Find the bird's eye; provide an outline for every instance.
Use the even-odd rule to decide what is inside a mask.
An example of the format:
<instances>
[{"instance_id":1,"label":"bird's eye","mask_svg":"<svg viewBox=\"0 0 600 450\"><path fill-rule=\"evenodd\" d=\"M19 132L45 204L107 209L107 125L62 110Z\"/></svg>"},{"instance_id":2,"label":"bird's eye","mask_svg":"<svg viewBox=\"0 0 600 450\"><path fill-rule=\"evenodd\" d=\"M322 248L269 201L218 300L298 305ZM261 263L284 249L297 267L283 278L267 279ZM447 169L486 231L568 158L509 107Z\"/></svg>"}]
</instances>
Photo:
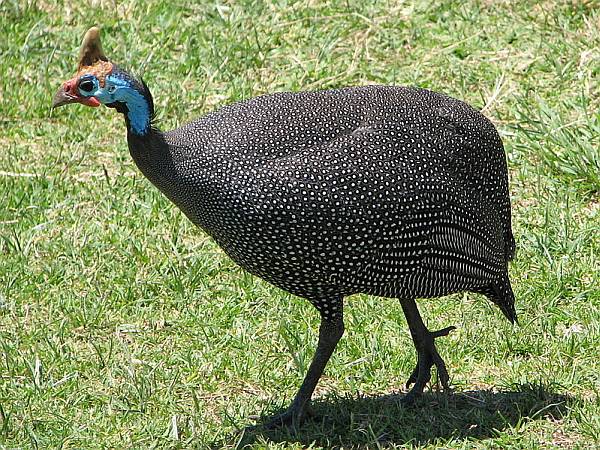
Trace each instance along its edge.
<instances>
[{"instance_id":1,"label":"bird's eye","mask_svg":"<svg viewBox=\"0 0 600 450\"><path fill-rule=\"evenodd\" d=\"M90 80L82 80L79 85L79 89L84 92L91 92L94 88L94 83Z\"/></svg>"}]
</instances>

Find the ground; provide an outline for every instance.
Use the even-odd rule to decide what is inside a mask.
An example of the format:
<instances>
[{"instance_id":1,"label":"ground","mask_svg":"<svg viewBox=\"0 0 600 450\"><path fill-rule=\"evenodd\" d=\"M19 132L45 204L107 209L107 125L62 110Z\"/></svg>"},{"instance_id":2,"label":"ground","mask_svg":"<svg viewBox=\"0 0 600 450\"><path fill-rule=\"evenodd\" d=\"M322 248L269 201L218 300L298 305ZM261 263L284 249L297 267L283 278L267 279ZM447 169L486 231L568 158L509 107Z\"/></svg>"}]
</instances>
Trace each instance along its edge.
<instances>
[{"instance_id":1,"label":"ground","mask_svg":"<svg viewBox=\"0 0 600 450\"><path fill-rule=\"evenodd\" d=\"M291 2L150 0L146 2L97 0L88 2L0 1L0 449L29 448L533 448L559 446L591 449L600 442L600 232L600 5L596 0L496 1L403 2L332 0ZM455 324L459 330L438 342L456 392L450 396L431 390L416 407L404 408L397 402L416 359L406 324L397 301L365 296L347 298L345 334L316 392L316 420L296 430L273 431L245 428L279 411L291 400L309 363L316 341L318 316L310 305L244 273L141 176L128 155L122 118L107 108L67 107L51 112L50 103L59 84L74 74L80 38L91 25L102 26L105 52L116 62L144 77L154 93L160 127L170 129L222 105L268 92L372 84L416 85L447 93L479 107L498 127L506 145L518 256L510 266L521 324L512 327L492 304L474 293L420 301L423 315L432 330Z\"/></svg>"}]
</instances>

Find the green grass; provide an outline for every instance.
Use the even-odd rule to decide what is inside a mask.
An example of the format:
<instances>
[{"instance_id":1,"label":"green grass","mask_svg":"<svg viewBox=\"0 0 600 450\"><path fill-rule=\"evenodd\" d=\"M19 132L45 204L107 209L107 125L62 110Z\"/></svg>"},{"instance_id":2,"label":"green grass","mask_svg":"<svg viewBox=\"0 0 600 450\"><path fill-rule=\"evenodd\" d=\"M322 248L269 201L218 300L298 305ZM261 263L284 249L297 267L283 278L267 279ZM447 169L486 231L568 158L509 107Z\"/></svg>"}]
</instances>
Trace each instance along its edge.
<instances>
[{"instance_id":1,"label":"green grass","mask_svg":"<svg viewBox=\"0 0 600 450\"><path fill-rule=\"evenodd\" d=\"M54 2L9 0L0 3L0 448L321 448L369 448L408 447L481 448L594 447L600 443L600 4L595 0L503 1L400 2L368 1L237 2L137 1ZM67 107L52 113L48 108L57 86L74 73L79 42L89 25L102 25L104 49L113 60L143 75L154 93L161 126L168 130L226 103L273 91L327 88L374 83L422 86L447 93L484 110L504 137L509 163L518 255L511 268L521 326L513 328L487 300L471 294L419 302L431 329L455 324L459 330L438 343L451 374L456 395L428 394L416 408L401 408L397 398L416 358L398 302L360 295L347 299L346 332L315 394L318 419L294 431L245 430L255 416L268 417L290 402L311 359L319 318L310 305L242 272L201 232L193 227L136 169L128 154L122 118L105 108Z\"/></svg>"}]
</instances>

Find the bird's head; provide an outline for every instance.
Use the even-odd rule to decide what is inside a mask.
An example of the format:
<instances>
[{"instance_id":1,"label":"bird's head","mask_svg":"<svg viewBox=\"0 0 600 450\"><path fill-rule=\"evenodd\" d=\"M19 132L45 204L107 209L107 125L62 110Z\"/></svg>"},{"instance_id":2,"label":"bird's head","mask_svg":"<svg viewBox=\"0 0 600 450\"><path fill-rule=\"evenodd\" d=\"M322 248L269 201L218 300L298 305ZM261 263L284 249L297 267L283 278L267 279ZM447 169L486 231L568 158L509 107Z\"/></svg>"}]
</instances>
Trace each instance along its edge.
<instances>
[{"instance_id":1,"label":"bird's head","mask_svg":"<svg viewBox=\"0 0 600 450\"><path fill-rule=\"evenodd\" d=\"M133 133L141 135L147 133L150 128L153 112L153 102L152 97L145 83L139 81L118 67L105 56L100 41L100 31L96 26L89 29L84 37L80 51L78 69L74 77L64 82L55 95L52 104L53 108L72 103L79 103L89 106L96 107L102 104L114 108L125 115L128 127Z\"/></svg>"}]
</instances>

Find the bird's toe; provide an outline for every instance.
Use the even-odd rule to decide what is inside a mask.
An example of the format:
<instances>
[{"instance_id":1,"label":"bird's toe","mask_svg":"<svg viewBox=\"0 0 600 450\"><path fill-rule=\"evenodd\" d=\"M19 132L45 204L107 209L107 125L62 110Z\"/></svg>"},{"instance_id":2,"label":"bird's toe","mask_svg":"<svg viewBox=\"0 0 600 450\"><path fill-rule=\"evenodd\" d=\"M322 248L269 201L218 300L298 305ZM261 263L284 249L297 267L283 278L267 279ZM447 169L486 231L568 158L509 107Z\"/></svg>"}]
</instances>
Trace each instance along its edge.
<instances>
[{"instance_id":1,"label":"bird's toe","mask_svg":"<svg viewBox=\"0 0 600 450\"><path fill-rule=\"evenodd\" d=\"M287 410L280 414L271 417L263 426L267 429L275 429L284 427L287 428L294 428L300 426L308 419L314 415L313 411L309 403L302 406L292 404Z\"/></svg>"},{"instance_id":2,"label":"bird's toe","mask_svg":"<svg viewBox=\"0 0 600 450\"><path fill-rule=\"evenodd\" d=\"M445 363L439 354L435 345L435 339L447 335L457 327L451 326L441 330L430 332L420 343L418 353L418 360L417 365L411 374L406 384L407 388L414 384L413 388L409 392L405 398L404 403L413 403L415 398L420 395L431 378L431 368L435 365L437 372L439 381L445 391L450 391L449 382L450 378Z\"/></svg>"},{"instance_id":3,"label":"bird's toe","mask_svg":"<svg viewBox=\"0 0 600 450\"><path fill-rule=\"evenodd\" d=\"M405 384L405 387L408 388L417 381L419 372L419 365L417 364L410 376Z\"/></svg>"}]
</instances>

